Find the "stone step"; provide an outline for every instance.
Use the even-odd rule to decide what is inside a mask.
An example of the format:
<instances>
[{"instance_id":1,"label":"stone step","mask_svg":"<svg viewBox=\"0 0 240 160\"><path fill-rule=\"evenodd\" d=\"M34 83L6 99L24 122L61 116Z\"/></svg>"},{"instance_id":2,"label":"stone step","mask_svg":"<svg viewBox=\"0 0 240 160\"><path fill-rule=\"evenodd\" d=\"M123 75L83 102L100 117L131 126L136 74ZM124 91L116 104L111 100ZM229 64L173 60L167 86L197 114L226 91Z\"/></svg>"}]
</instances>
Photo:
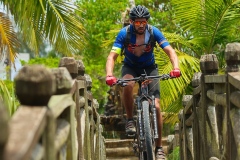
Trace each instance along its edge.
<instances>
[{"instance_id":1,"label":"stone step","mask_svg":"<svg viewBox=\"0 0 240 160\"><path fill-rule=\"evenodd\" d=\"M131 156L127 157L109 157L105 160L138 160L138 157L134 156L130 157Z\"/></svg>"},{"instance_id":2,"label":"stone step","mask_svg":"<svg viewBox=\"0 0 240 160\"><path fill-rule=\"evenodd\" d=\"M105 142L105 147L108 148L117 148L121 147L132 146L133 139L106 139Z\"/></svg>"},{"instance_id":3,"label":"stone step","mask_svg":"<svg viewBox=\"0 0 240 160\"><path fill-rule=\"evenodd\" d=\"M135 160L134 158L138 159L134 154L134 152L132 146L133 139L107 139L105 140L106 154L107 160L118 160L116 159L123 160L129 160L127 159ZM166 154L168 153L168 145L167 138L165 137L163 137L162 141L163 145L163 149Z\"/></svg>"},{"instance_id":4,"label":"stone step","mask_svg":"<svg viewBox=\"0 0 240 160\"><path fill-rule=\"evenodd\" d=\"M106 138L105 143L106 148L114 148L121 147L132 146L133 139L107 139ZM168 146L168 141L167 137L163 137L162 140L162 146Z\"/></svg>"},{"instance_id":5,"label":"stone step","mask_svg":"<svg viewBox=\"0 0 240 160\"><path fill-rule=\"evenodd\" d=\"M106 148L106 156L109 157L125 157L134 156L134 152L132 147L128 146L130 147L126 147L110 148Z\"/></svg>"},{"instance_id":6,"label":"stone step","mask_svg":"<svg viewBox=\"0 0 240 160\"><path fill-rule=\"evenodd\" d=\"M168 140L168 138L166 137L162 137L162 146L168 146L169 145Z\"/></svg>"},{"instance_id":7,"label":"stone step","mask_svg":"<svg viewBox=\"0 0 240 160\"><path fill-rule=\"evenodd\" d=\"M106 148L106 153L107 157L116 156L134 156L134 154L132 146L128 146L126 147L109 148ZM168 146L163 146L163 151L164 149L165 154L168 154Z\"/></svg>"}]
</instances>

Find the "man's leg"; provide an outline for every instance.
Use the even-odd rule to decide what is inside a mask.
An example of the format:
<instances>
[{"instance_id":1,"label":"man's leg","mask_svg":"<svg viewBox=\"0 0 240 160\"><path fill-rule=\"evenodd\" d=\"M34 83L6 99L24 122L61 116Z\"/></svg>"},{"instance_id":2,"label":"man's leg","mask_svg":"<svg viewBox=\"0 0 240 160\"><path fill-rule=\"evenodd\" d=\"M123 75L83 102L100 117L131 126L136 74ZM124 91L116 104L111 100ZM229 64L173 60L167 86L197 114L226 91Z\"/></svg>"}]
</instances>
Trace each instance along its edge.
<instances>
[{"instance_id":1,"label":"man's leg","mask_svg":"<svg viewBox=\"0 0 240 160\"><path fill-rule=\"evenodd\" d=\"M132 135L135 134L136 130L135 125L135 123L133 119L133 108L134 110L133 101L134 101L133 98L133 94L134 82L128 82L128 84L125 88L124 86L123 93L123 103L126 110L127 117L126 126L125 125L126 132L128 135ZM127 74L122 78L133 78L133 76Z\"/></svg>"},{"instance_id":2,"label":"man's leg","mask_svg":"<svg viewBox=\"0 0 240 160\"><path fill-rule=\"evenodd\" d=\"M132 82L128 82L128 85L125 87L123 87L123 103L126 111L127 117L127 119L133 119L133 108L134 110L133 101L134 101L133 98L133 92L134 84L136 83ZM133 78L133 76L128 74L124 76L123 79L126 79Z\"/></svg>"},{"instance_id":3,"label":"man's leg","mask_svg":"<svg viewBox=\"0 0 240 160\"><path fill-rule=\"evenodd\" d=\"M133 118L133 113L134 107L133 102L134 104L133 94L133 90L135 82L128 82L128 84L127 86L123 88L123 96L122 94L123 102L126 112L127 116L126 127L125 125L126 133L129 135L131 135L135 133L136 131L135 124ZM134 74L136 76L135 70L126 65L123 65L122 70L122 75L123 79L125 79L134 78Z\"/></svg>"}]
</instances>

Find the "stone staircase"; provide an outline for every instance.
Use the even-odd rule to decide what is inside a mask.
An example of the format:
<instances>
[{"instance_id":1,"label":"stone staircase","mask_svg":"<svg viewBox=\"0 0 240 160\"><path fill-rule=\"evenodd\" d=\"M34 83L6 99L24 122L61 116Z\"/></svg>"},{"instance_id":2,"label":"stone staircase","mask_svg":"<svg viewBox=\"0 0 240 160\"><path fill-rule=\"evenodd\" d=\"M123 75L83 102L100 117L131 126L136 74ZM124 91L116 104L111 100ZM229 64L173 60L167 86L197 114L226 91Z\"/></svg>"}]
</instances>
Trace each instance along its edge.
<instances>
[{"instance_id":1,"label":"stone staircase","mask_svg":"<svg viewBox=\"0 0 240 160\"><path fill-rule=\"evenodd\" d=\"M107 139L105 140L106 154L107 160L138 160L138 159L134 154L132 146L133 139ZM168 152L168 148L169 146L167 141L167 137L163 137L162 141L163 145L164 152L167 154Z\"/></svg>"}]
</instances>

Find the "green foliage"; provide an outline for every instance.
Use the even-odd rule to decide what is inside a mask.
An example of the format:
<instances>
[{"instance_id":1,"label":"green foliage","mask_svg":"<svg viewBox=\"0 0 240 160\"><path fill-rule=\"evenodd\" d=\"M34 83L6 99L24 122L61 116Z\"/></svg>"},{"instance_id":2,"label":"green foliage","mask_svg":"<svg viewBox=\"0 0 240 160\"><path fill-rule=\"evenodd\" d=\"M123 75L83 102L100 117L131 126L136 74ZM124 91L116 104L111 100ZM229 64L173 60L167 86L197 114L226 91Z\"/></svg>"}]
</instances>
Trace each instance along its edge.
<instances>
[{"instance_id":1,"label":"green foliage","mask_svg":"<svg viewBox=\"0 0 240 160\"><path fill-rule=\"evenodd\" d=\"M11 15L14 19L14 23L20 28L19 32L21 33L25 42L27 42L28 47L36 53L39 53L39 47L45 39L58 51L66 55L72 55L72 53L77 53L81 50L84 45L85 40L84 35L85 35L84 28L82 24L82 20L76 16L75 11L82 12L76 8L78 7L71 1L44 0L26 1L21 1L21 3L16 3L16 0L1 0L4 6L10 11ZM17 38L6 34L10 39L14 40ZM5 37L4 35L0 37Z\"/></svg>"},{"instance_id":2,"label":"green foliage","mask_svg":"<svg viewBox=\"0 0 240 160\"><path fill-rule=\"evenodd\" d=\"M149 21L149 22L163 31L170 32L177 32L177 28L175 23L174 23L171 11L171 6L169 2L171 1L167 0L160 0L162 1L156 0L147 0L149 1L143 0L136 0L136 5L138 5L138 4L146 6L149 10L151 17Z\"/></svg>"},{"instance_id":3,"label":"green foliage","mask_svg":"<svg viewBox=\"0 0 240 160\"><path fill-rule=\"evenodd\" d=\"M45 58L38 57L36 58L31 59L27 62L23 61L21 61L22 65L30 64L28 65L35 64L40 64L44 65L49 68L57 68L59 64L60 58L55 58L51 57Z\"/></svg>"},{"instance_id":4,"label":"green foliage","mask_svg":"<svg viewBox=\"0 0 240 160\"><path fill-rule=\"evenodd\" d=\"M17 99L15 95L13 84L13 82L8 80L4 81L0 80L0 97L3 101L5 105L7 108L8 112L10 116L14 114L13 113L17 110L17 106L19 105L19 101Z\"/></svg>"},{"instance_id":5,"label":"green foliage","mask_svg":"<svg viewBox=\"0 0 240 160\"><path fill-rule=\"evenodd\" d=\"M180 64L180 69L182 74L181 77L160 82L160 91L161 97L160 101L161 105L161 109L165 112L165 117L164 122L167 123L176 123L178 120L178 113L179 111L182 107L182 96L189 90L189 86L191 82L194 73L199 71L199 59L191 56L185 53L181 52L176 49L175 48ZM158 47L155 51L156 64L157 63L158 64L159 72L160 74L169 73L172 69L172 65L169 58L168 57L163 51L163 50Z\"/></svg>"},{"instance_id":6,"label":"green foliage","mask_svg":"<svg viewBox=\"0 0 240 160\"><path fill-rule=\"evenodd\" d=\"M85 56L84 59L86 59L86 57L91 58L94 56L100 60L101 58L107 56L105 55L109 53L109 49L105 50L104 49L104 48L99 47L102 45L102 41L107 38L109 37L106 33L106 32L114 28L121 28L121 12L125 10L126 6L126 5L125 1L121 0L97 0L93 2L89 3L89 1L87 0L82 0L78 2L80 7L84 12L79 13L80 16L85 19L85 21L84 25L86 29L87 35L87 44L82 52ZM111 4L111 7L109 7L109 4Z\"/></svg>"},{"instance_id":7,"label":"green foliage","mask_svg":"<svg viewBox=\"0 0 240 160\"><path fill-rule=\"evenodd\" d=\"M171 3L174 9L175 13L175 19L176 23L180 25L184 32L188 32L192 34L191 39L196 43L201 46L204 51L199 54L209 54L219 49L216 45L225 45L230 42L239 40L239 34L232 35L238 31L240 14L239 15L240 4L240 0L207 0L203 1L199 0L184 0L180 1L176 0L172 0Z\"/></svg>"},{"instance_id":8,"label":"green foliage","mask_svg":"<svg viewBox=\"0 0 240 160\"><path fill-rule=\"evenodd\" d=\"M165 32L163 32L164 35L168 40L172 47L182 52L186 53L191 56L198 58L200 58L201 55L199 51L202 50L200 45L199 44L195 42L190 39L189 39L185 36L183 36L180 34Z\"/></svg>"},{"instance_id":9,"label":"green foliage","mask_svg":"<svg viewBox=\"0 0 240 160\"><path fill-rule=\"evenodd\" d=\"M14 94L14 90L12 90L13 88L13 81L7 80L5 80L3 81L5 86L9 92L10 96L13 92Z\"/></svg>"},{"instance_id":10,"label":"green foliage","mask_svg":"<svg viewBox=\"0 0 240 160\"><path fill-rule=\"evenodd\" d=\"M224 68L225 64L224 57L224 51L226 43L234 41L239 41L239 34L236 34L239 23L239 16L240 0L218 0L214 1L210 0L203 1L197 0L186 0L180 1L176 0L172 0L171 3L173 9L175 25L180 27L180 33L178 29L178 35L171 34L164 32L164 34L175 49L177 51L180 62L180 68L182 72L182 77L175 80L178 82L162 82L161 87L161 106L166 113L164 122L169 122L174 123L178 121L177 114L181 106L182 96L187 93L192 93L190 84L193 73L199 71L199 60L195 59L187 55L190 55L199 58L201 55L206 54L213 53L217 55L221 69ZM164 70L167 68L172 66L166 62L167 57L164 58L160 57L157 63L164 64L161 60L165 61L165 67L161 66ZM188 54L179 54L181 52L184 52Z\"/></svg>"},{"instance_id":11,"label":"green foliage","mask_svg":"<svg viewBox=\"0 0 240 160\"><path fill-rule=\"evenodd\" d=\"M2 59L5 57L3 56L8 57L8 59L12 62L14 62L14 60L16 57L17 52L17 48L19 48L20 44L18 40L17 39L17 34L15 33L13 25L10 18L9 18L7 14L3 13L0 10L0 26L1 30L0 35L0 59Z\"/></svg>"},{"instance_id":12,"label":"green foliage","mask_svg":"<svg viewBox=\"0 0 240 160\"><path fill-rule=\"evenodd\" d=\"M126 9L127 5L126 1L122 0L98 0L89 2L88 0L82 0L77 2L83 12L78 12L79 16L85 19L85 23L83 23L87 33L86 40L86 44L81 53L86 70L86 74L90 75L94 84L92 90L94 97L97 97L99 103L103 105L106 100L107 92L109 88L105 83L105 77L106 75L105 70L106 58L110 51L110 46L101 47L105 39L109 39L110 34L105 33L112 29L118 29L118 30L122 27L121 20L121 13ZM118 66L116 66L116 71L118 70ZM110 38L114 40L114 36ZM110 3L112 5L109 7Z\"/></svg>"},{"instance_id":13,"label":"green foliage","mask_svg":"<svg viewBox=\"0 0 240 160\"><path fill-rule=\"evenodd\" d=\"M179 151L180 153L180 149L181 148L178 147L174 148L173 152L169 154L168 154L167 158L169 159L167 160L180 160L180 156Z\"/></svg>"},{"instance_id":14,"label":"green foliage","mask_svg":"<svg viewBox=\"0 0 240 160\"><path fill-rule=\"evenodd\" d=\"M88 63L84 63L85 67L86 65L85 72L85 73L90 75L92 79L92 84L95 84L92 87L91 91L93 94L95 99L96 97L98 101L98 103L101 105L99 106L104 106L105 100L105 99L107 96L107 92L109 88L105 83L105 72L103 72L104 68L104 65L100 63L94 62L96 64L92 65L91 66L91 61ZM101 70L102 72L100 72Z\"/></svg>"}]
</instances>

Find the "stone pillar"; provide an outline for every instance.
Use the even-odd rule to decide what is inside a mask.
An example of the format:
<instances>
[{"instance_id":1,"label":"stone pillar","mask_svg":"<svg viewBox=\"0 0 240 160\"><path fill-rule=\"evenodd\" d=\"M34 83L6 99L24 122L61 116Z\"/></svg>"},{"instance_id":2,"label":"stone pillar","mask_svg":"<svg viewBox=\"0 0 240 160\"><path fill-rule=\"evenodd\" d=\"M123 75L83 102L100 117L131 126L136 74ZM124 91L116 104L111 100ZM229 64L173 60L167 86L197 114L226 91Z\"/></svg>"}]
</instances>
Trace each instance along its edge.
<instances>
[{"instance_id":1,"label":"stone pillar","mask_svg":"<svg viewBox=\"0 0 240 160\"><path fill-rule=\"evenodd\" d=\"M25 66L22 68L14 79L15 83L16 96L17 96L21 104L21 105L36 106L46 106L51 96L55 93L56 89L55 77L53 75L50 71L42 65L33 65L29 66Z\"/></svg>"},{"instance_id":2,"label":"stone pillar","mask_svg":"<svg viewBox=\"0 0 240 160\"><path fill-rule=\"evenodd\" d=\"M214 147L216 142L211 138L213 135L211 128L210 130L211 127L208 121L209 119L208 114L209 108L210 110L213 105L212 102L207 96L207 91L210 89L212 89L212 84L209 84L205 83L205 76L210 75L214 75L218 73L218 66L219 64L217 58L215 54L209 54L205 55L202 55L200 59L200 68L202 73L201 78L201 94L200 111L199 113L202 117L202 126L201 128L202 132L202 136L203 154L202 152L203 158L204 160L209 158L216 154L218 154L215 147Z\"/></svg>"},{"instance_id":3,"label":"stone pillar","mask_svg":"<svg viewBox=\"0 0 240 160\"><path fill-rule=\"evenodd\" d=\"M208 74L217 74L218 70L218 66L219 66L218 60L215 54L208 54L206 55L202 55L200 59L200 68L203 74L207 75Z\"/></svg>"},{"instance_id":4,"label":"stone pillar","mask_svg":"<svg viewBox=\"0 0 240 160\"><path fill-rule=\"evenodd\" d=\"M78 71L78 75L80 76L84 76L85 72L85 67L82 60L76 60Z\"/></svg>"},{"instance_id":5,"label":"stone pillar","mask_svg":"<svg viewBox=\"0 0 240 160\"><path fill-rule=\"evenodd\" d=\"M66 67L70 74L73 79L75 79L78 75L78 69L76 59L75 61L74 57L64 57L60 60L59 67Z\"/></svg>"},{"instance_id":6,"label":"stone pillar","mask_svg":"<svg viewBox=\"0 0 240 160\"><path fill-rule=\"evenodd\" d=\"M34 112L31 116L27 113L32 113L32 111L36 111L36 108L42 107L41 114L45 114L46 118L46 124L43 135L38 135L42 137L42 142L44 150L44 159L48 160L55 159L56 155L54 146L54 142L55 128L56 128L54 118L52 113L50 109L45 106L48 106L48 102L51 97L56 91L56 83L55 76L51 73L50 69L48 69L42 65L28 65L21 68L14 80L15 84L15 89L16 95L20 101L21 105L15 115L15 120L11 122L11 133L9 138L10 140L8 147L8 151L6 155L7 159L12 155L10 151L11 151L11 143L16 141L16 144L23 143L18 141L21 139L25 132L20 131L18 131L22 133L16 133L14 128L19 125L26 127L21 129L25 131L28 129L27 125L23 125L27 121L19 121L20 117L25 115L29 118L33 118ZM16 153L21 157L23 153ZM25 146L29 145L27 141L27 145ZM43 109L47 108L46 110Z\"/></svg>"},{"instance_id":7,"label":"stone pillar","mask_svg":"<svg viewBox=\"0 0 240 160\"><path fill-rule=\"evenodd\" d=\"M225 54L225 58L227 65L226 72L237 72L239 71L239 67L238 66L240 63L240 43L230 43L226 45Z\"/></svg>"},{"instance_id":8,"label":"stone pillar","mask_svg":"<svg viewBox=\"0 0 240 160\"><path fill-rule=\"evenodd\" d=\"M237 80L240 74L239 70L240 60L240 43L234 42L236 43L230 43L226 45L225 54L225 58L227 65L226 69L227 81L226 98L227 96L226 102L227 100L227 122L228 120L227 127L227 131L226 136L227 134L226 151L226 159L239 159L240 155L240 148L239 127L240 125L239 120L240 114L240 110L232 101L235 94L239 92L239 89L236 87L239 82L239 80L235 82L235 86L231 79L235 79L233 78L234 76ZM235 96L238 97L239 100L239 96Z\"/></svg>"},{"instance_id":9,"label":"stone pillar","mask_svg":"<svg viewBox=\"0 0 240 160\"><path fill-rule=\"evenodd\" d=\"M92 85L92 80L90 76L91 75L86 74L84 75L86 80L87 91L91 91Z\"/></svg>"},{"instance_id":10,"label":"stone pillar","mask_svg":"<svg viewBox=\"0 0 240 160\"><path fill-rule=\"evenodd\" d=\"M60 68L56 68L52 69L52 72L55 77L56 83L56 93L54 94L58 95L63 94L68 94L70 91L72 87L72 78L70 74L66 68L64 67L58 67Z\"/></svg>"},{"instance_id":11,"label":"stone pillar","mask_svg":"<svg viewBox=\"0 0 240 160\"><path fill-rule=\"evenodd\" d=\"M182 150L184 153L184 160L192 160L193 158L193 150L192 146L193 148L192 133L192 126L187 125L187 123L186 123L188 118L190 117L192 113L185 113L184 108L183 112L182 119L183 124L182 125L183 132L182 130L183 143L182 146L183 150ZM187 105L189 102L190 104L191 98L192 100L192 95L184 95L182 99L182 104L185 109Z\"/></svg>"},{"instance_id":12,"label":"stone pillar","mask_svg":"<svg viewBox=\"0 0 240 160\"><path fill-rule=\"evenodd\" d=\"M175 135L174 136L173 149L177 147L178 145L179 147L179 123L176 123L174 127Z\"/></svg>"},{"instance_id":13,"label":"stone pillar","mask_svg":"<svg viewBox=\"0 0 240 160\"><path fill-rule=\"evenodd\" d=\"M192 96L193 102L193 115L194 113L193 125L192 130L193 128L193 146L194 154L193 156L195 160L199 160L203 159L203 155L202 154L203 152L202 147L203 149L202 140L202 135L204 134L201 134L202 130L201 128L203 124L202 118L203 116L204 115L198 113L202 113L202 109L203 108L199 107L199 103L201 94L201 77L202 73L200 72L196 72L198 73L194 73L192 80L193 94L193 98Z\"/></svg>"},{"instance_id":14,"label":"stone pillar","mask_svg":"<svg viewBox=\"0 0 240 160\"><path fill-rule=\"evenodd\" d=\"M7 143L9 132L8 122L9 116L6 109L6 105L5 107L3 101L2 102L0 98L0 127L1 125L0 132L0 159L3 159L5 144Z\"/></svg>"}]
</instances>

